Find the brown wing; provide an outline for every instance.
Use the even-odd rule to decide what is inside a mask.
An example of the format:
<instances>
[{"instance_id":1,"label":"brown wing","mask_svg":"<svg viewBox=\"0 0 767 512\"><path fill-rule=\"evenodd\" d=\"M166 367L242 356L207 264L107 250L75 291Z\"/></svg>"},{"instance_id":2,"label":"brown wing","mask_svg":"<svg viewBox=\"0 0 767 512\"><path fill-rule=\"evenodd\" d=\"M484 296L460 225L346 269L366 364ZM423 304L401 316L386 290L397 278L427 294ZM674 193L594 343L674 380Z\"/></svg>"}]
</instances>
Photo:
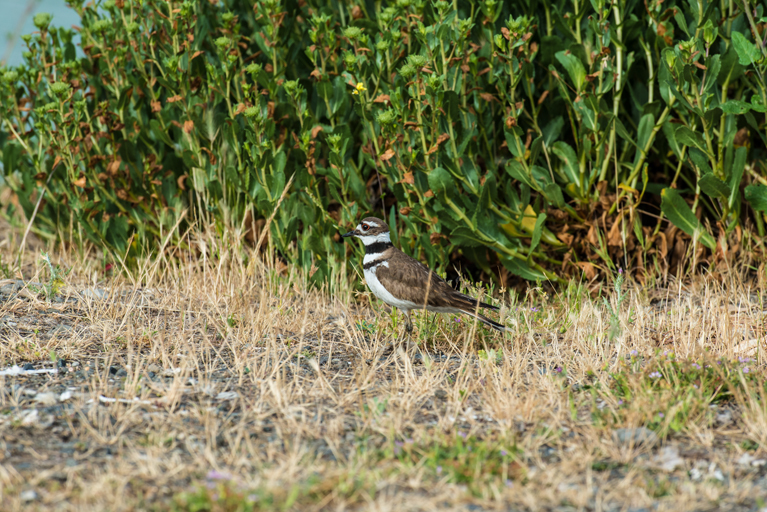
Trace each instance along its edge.
<instances>
[{"instance_id":1,"label":"brown wing","mask_svg":"<svg viewBox=\"0 0 767 512\"><path fill-rule=\"evenodd\" d=\"M392 248L390 254L387 254L389 266L379 266L376 271L376 276L383 286L398 298L412 302L418 305L423 305L426 297L427 283L430 279L429 291L427 305L435 307L463 307L473 309L476 305L474 300L456 291L438 275L416 260L408 256L397 248Z\"/></svg>"}]
</instances>

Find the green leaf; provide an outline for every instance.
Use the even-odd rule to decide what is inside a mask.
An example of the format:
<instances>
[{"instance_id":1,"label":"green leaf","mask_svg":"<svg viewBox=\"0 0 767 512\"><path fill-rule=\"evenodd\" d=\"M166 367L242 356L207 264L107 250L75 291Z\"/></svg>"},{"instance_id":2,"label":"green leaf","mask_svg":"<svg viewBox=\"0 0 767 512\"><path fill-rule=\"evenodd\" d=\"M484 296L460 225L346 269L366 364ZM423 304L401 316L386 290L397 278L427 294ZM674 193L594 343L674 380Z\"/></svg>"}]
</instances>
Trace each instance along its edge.
<instances>
[{"instance_id":1,"label":"green leaf","mask_svg":"<svg viewBox=\"0 0 767 512\"><path fill-rule=\"evenodd\" d=\"M698 236L701 243L712 250L715 249L716 242L712 236L703 229L699 221L683 198L675 189L669 188L664 188L661 193L662 200L661 205L661 210L668 218L672 223L684 232L693 237Z\"/></svg>"},{"instance_id":2,"label":"green leaf","mask_svg":"<svg viewBox=\"0 0 767 512\"><path fill-rule=\"evenodd\" d=\"M565 204L564 198L561 189L557 184L553 183L549 183L545 186L544 191L545 197L555 206L558 208L563 208Z\"/></svg>"},{"instance_id":3,"label":"green leaf","mask_svg":"<svg viewBox=\"0 0 767 512\"><path fill-rule=\"evenodd\" d=\"M574 150L565 141L558 141L552 145L552 151L564 164L564 172L569 182L568 185L573 185L579 188L580 186L580 176L577 156Z\"/></svg>"},{"instance_id":4,"label":"green leaf","mask_svg":"<svg viewBox=\"0 0 767 512\"><path fill-rule=\"evenodd\" d=\"M206 190L208 183L207 174L205 170L197 167L193 167L192 170L192 183L195 190L199 192L202 192Z\"/></svg>"},{"instance_id":5,"label":"green leaf","mask_svg":"<svg viewBox=\"0 0 767 512\"><path fill-rule=\"evenodd\" d=\"M540 213L537 218L534 227L530 244L529 254L532 255L533 251L536 249L540 242L542 231L547 215L544 213Z\"/></svg>"},{"instance_id":6,"label":"green leaf","mask_svg":"<svg viewBox=\"0 0 767 512\"><path fill-rule=\"evenodd\" d=\"M705 154L699 150L695 148L691 148L689 152L690 158L695 166L699 169L700 175L708 174L713 172L708 160Z\"/></svg>"},{"instance_id":7,"label":"green leaf","mask_svg":"<svg viewBox=\"0 0 767 512\"><path fill-rule=\"evenodd\" d=\"M471 247L492 245L493 240L487 238L480 232L475 232L464 226L460 226L453 230L450 235L451 242L455 245L465 245Z\"/></svg>"},{"instance_id":8,"label":"green leaf","mask_svg":"<svg viewBox=\"0 0 767 512\"><path fill-rule=\"evenodd\" d=\"M162 141L171 147L175 147L172 141L165 130L163 130L159 123L158 119L152 119L150 122L150 127L152 131L156 138Z\"/></svg>"},{"instance_id":9,"label":"green leaf","mask_svg":"<svg viewBox=\"0 0 767 512\"><path fill-rule=\"evenodd\" d=\"M629 142L636 147L638 147L636 142L633 139L625 127L621 120L616 116L613 120L615 124L616 132L620 138L625 141Z\"/></svg>"},{"instance_id":10,"label":"green leaf","mask_svg":"<svg viewBox=\"0 0 767 512\"><path fill-rule=\"evenodd\" d=\"M726 198L729 196L730 190L727 184L712 174L714 173L709 173L702 176L698 183L703 192L710 197L715 198Z\"/></svg>"},{"instance_id":11,"label":"green leaf","mask_svg":"<svg viewBox=\"0 0 767 512\"><path fill-rule=\"evenodd\" d=\"M677 9L674 15L674 18L677 24L688 37L690 37L690 33L688 27L685 16L681 9Z\"/></svg>"},{"instance_id":12,"label":"green leaf","mask_svg":"<svg viewBox=\"0 0 767 512\"><path fill-rule=\"evenodd\" d=\"M745 199L756 212L767 212L767 186L759 184L753 184L746 187L744 191Z\"/></svg>"},{"instance_id":13,"label":"green leaf","mask_svg":"<svg viewBox=\"0 0 767 512\"><path fill-rule=\"evenodd\" d=\"M596 113L590 108L586 104L586 102L581 99L573 103L575 110L579 112L584 123L587 128L592 131L596 131L598 127L596 119Z\"/></svg>"},{"instance_id":14,"label":"green leaf","mask_svg":"<svg viewBox=\"0 0 767 512\"><path fill-rule=\"evenodd\" d=\"M705 153L707 153L705 140L701 134L693 131L686 126L682 125L677 128L675 132L676 139L678 143L690 147L694 147L699 149Z\"/></svg>"},{"instance_id":15,"label":"green leaf","mask_svg":"<svg viewBox=\"0 0 767 512\"><path fill-rule=\"evenodd\" d=\"M724 112L728 114L735 114L739 115L744 114L751 109L751 105L745 102L738 100L729 100L723 104L720 104L719 107Z\"/></svg>"},{"instance_id":16,"label":"green leaf","mask_svg":"<svg viewBox=\"0 0 767 512\"><path fill-rule=\"evenodd\" d=\"M526 149L520 136L521 132L520 128L515 127L510 130L504 130L504 135L510 152L518 159L524 159L525 151Z\"/></svg>"},{"instance_id":17,"label":"green leaf","mask_svg":"<svg viewBox=\"0 0 767 512\"><path fill-rule=\"evenodd\" d=\"M736 150L734 159L728 180L730 190L729 205L731 209L734 207L739 196L739 190L743 172L744 172L748 149L745 147L741 147Z\"/></svg>"},{"instance_id":18,"label":"green leaf","mask_svg":"<svg viewBox=\"0 0 767 512\"><path fill-rule=\"evenodd\" d=\"M644 149L650 139L655 123L655 119L652 113L648 113L641 117L637 133L637 142L638 146L635 159L635 163L640 159L644 152Z\"/></svg>"},{"instance_id":19,"label":"green leaf","mask_svg":"<svg viewBox=\"0 0 767 512\"><path fill-rule=\"evenodd\" d=\"M501 262L505 268L514 274L528 280L534 281L538 281L547 279L547 276L541 272L529 266L526 262L515 259L505 257L501 257Z\"/></svg>"},{"instance_id":20,"label":"green leaf","mask_svg":"<svg viewBox=\"0 0 767 512\"><path fill-rule=\"evenodd\" d=\"M585 81L586 73L584 66L578 57L568 51L561 51L554 54L557 59L567 71L570 78L577 91L581 91Z\"/></svg>"},{"instance_id":21,"label":"green leaf","mask_svg":"<svg viewBox=\"0 0 767 512\"><path fill-rule=\"evenodd\" d=\"M682 155L682 149L676 139L676 135L673 123L671 123L668 119L663 123L662 129L670 148L678 159L681 159Z\"/></svg>"},{"instance_id":22,"label":"green leaf","mask_svg":"<svg viewBox=\"0 0 767 512\"><path fill-rule=\"evenodd\" d=\"M559 137L562 129L565 123L562 116L558 116L548 122L546 126L542 130L543 135L545 144L547 148L551 146Z\"/></svg>"},{"instance_id":23,"label":"green leaf","mask_svg":"<svg viewBox=\"0 0 767 512\"><path fill-rule=\"evenodd\" d=\"M706 73L706 79L704 87L704 92L709 90L713 86L717 83L717 79L721 68L720 55L717 54L710 57L709 58L706 65L707 68Z\"/></svg>"},{"instance_id":24,"label":"green leaf","mask_svg":"<svg viewBox=\"0 0 767 512\"><path fill-rule=\"evenodd\" d=\"M738 55L740 65L746 66L753 63L757 63L760 59L760 54L758 48L752 43L739 31L732 31L732 43Z\"/></svg>"},{"instance_id":25,"label":"green leaf","mask_svg":"<svg viewBox=\"0 0 767 512\"><path fill-rule=\"evenodd\" d=\"M441 167L437 167L428 174L428 181L430 189L436 194L445 194L454 187L454 182L453 178L448 171Z\"/></svg>"},{"instance_id":26,"label":"green leaf","mask_svg":"<svg viewBox=\"0 0 767 512\"><path fill-rule=\"evenodd\" d=\"M508 174L513 178L527 185L531 188L538 191L541 189L532 177L530 173L528 173L520 163L514 160L511 160L507 162L505 167Z\"/></svg>"}]
</instances>

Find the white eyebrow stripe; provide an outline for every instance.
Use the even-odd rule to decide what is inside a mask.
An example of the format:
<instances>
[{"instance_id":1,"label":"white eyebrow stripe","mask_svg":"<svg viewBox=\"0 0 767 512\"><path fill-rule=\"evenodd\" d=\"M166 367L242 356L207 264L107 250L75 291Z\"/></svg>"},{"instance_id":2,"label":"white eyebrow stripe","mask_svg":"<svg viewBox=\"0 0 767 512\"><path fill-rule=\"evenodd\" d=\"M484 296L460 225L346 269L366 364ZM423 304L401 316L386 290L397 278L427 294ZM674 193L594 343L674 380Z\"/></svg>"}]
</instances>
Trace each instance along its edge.
<instances>
[{"instance_id":1,"label":"white eyebrow stripe","mask_svg":"<svg viewBox=\"0 0 767 512\"><path fill-rule=\"evenodd\" d=\"M369 221L366 223L370 226L375 227L379 227L379 224L375 222Z\"/></svg>"}]
</instances>

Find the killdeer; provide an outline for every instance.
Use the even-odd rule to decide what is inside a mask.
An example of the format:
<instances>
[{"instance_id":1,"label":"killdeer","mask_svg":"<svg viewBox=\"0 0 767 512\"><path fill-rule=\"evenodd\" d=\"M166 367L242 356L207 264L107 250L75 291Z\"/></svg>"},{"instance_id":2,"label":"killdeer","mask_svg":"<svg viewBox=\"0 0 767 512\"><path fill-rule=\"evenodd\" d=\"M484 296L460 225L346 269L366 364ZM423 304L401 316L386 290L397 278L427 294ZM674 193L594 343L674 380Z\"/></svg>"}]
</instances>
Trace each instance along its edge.
<instances>
[{"instance_id":1,"label":"killdeer","mask_svg":"<svg viewBox=\"0 0 767 512\"><path fill-rule=\"evenodd\" d=\"M411 310L425 309L431 312L465 314L472 316L491 328L503 332L507 331L505 326L490 319L478 312L479 307L498 311L499 308L479 301L455 290L449 284L423 264L402 252L391 243L389 226L382 220L374 217L367 217L355 229L341 236L346 237L354 236L361 239L365 246L363 265L364 276L368 287L375 296L390 306L395 307L404 313L407 321L406 328L409 334L413 330L410 318Z\"/></svg>"}]
</instances>

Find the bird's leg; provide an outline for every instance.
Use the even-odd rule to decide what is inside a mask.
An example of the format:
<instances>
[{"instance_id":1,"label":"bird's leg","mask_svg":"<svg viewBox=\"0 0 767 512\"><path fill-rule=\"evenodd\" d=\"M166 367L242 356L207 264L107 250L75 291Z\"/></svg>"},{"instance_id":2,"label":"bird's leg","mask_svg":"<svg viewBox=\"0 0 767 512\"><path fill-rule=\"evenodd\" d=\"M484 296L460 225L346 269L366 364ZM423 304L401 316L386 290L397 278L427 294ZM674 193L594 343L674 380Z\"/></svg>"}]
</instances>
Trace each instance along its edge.
<instances>
[{"instance_id":1,"label":"bird's leg","mask_svg":"<svg viewBox=\"0 0 767 512\"><path fill-rule=\"evenodd\" d=\"M407 321L406 326L406 336L404 349L406 353L410 358L411 354L411 350L416 354L422 350L418 345L417 342L413 342L412 336L413 330L413 326L412 321L410 315L410 311L405 312Z\"/></svg>"},{"instance_id":2,"label":"bird's leg","mask_svg":"<svg viewBox=\"0 0 767 512\"><path fill-rule=\"evenodd\" d=\"M410 339L412 335L413 327L410 315L410 310L401 310L404 314L405 318L405 329L406 333L404 339L403 348L406 353L410 352L409 351L410 345Z\"/></svg>"}]
</instances>

